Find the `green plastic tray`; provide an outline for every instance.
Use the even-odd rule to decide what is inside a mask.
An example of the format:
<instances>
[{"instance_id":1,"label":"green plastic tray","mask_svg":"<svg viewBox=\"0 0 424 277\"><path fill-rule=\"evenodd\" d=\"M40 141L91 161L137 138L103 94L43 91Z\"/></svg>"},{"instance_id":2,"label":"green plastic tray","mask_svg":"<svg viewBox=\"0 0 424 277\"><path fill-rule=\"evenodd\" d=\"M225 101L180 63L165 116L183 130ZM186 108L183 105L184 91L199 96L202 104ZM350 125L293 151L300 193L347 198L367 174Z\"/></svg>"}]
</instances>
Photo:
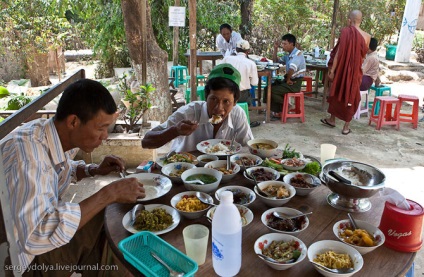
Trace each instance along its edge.
<instances>
[{"instance_id":1,"label":"green plastic tray","mask_svg":"<svg viewBox=\"0 0 424 277\"><path fill-rule=\"evenodd\" d=\"M198 269L197 263L177 249L156 235L148 231L142 231L126 238L119 242L118 247L123 253L126 260L143 274L149 277L169 277L169 271L154 258L151 256L150 251L154 252L173 269L180 272L185 272L185 276L194 276L194 274Z\"/></svg>"}]
</instances>

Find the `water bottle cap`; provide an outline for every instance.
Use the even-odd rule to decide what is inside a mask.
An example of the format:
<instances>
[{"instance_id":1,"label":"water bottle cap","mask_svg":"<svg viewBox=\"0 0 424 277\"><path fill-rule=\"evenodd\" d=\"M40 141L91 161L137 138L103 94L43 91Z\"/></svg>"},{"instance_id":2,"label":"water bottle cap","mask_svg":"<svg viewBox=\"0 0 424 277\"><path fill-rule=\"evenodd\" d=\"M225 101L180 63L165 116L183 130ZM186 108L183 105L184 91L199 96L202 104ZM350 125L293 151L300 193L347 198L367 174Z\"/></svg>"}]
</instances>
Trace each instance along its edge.
<instances>
[{"instance_id":1,"label":"water bottle cap","mask_svg":"<svg viewBox=\"0 0 424 277\"><path fill-rule=\"evenodd\" d=\"M226 203L233 203L233 193L230 191L224 191L220 193L220 198L221 202Z\"/></svg>"}]
</instances>

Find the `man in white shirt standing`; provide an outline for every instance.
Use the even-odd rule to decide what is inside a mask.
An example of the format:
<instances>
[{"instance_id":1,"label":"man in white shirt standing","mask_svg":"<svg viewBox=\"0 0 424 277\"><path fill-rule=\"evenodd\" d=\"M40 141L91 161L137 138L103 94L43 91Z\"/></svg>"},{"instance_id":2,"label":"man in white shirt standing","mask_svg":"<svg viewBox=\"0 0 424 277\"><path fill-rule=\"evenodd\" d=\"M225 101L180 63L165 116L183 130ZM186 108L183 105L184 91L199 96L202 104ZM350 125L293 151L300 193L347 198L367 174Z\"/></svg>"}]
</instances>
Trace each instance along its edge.
<instances>
[{"instance_id":1,"label":"man in white shirt standing","mask_svg":"<svg viewBox=\"0 0 424 277\"><path fill-rule=\"evenodd\" d=\"M250 107L251 104L251 97L250 92L251 86L257 86L258 82L258 76L257 67L254 61L253 61L248 58L248 54L250 49L250 45L248 41L244 40L240 40L240 41L236 43L236 53L238 54L224 57L223 63L228 63L232 65L239 71L241 76L240 87L240 97L238 102L247 102Z\"/></svg>"},{"instance_id":2,"label":"man in white shirt standing","mask_svg":"<svg viewBox=\"0 0 424 277\"><path fill-rule=\"evenodd\" d=\"M222 54L224 57L232 54L235 53L236 49L236 43L242 39L240 34L234 31L232 31L232 27L229 24L225 23L220 26L220 33L217 37L216 42L216 46Z\"/></svg>"}]
</instances>

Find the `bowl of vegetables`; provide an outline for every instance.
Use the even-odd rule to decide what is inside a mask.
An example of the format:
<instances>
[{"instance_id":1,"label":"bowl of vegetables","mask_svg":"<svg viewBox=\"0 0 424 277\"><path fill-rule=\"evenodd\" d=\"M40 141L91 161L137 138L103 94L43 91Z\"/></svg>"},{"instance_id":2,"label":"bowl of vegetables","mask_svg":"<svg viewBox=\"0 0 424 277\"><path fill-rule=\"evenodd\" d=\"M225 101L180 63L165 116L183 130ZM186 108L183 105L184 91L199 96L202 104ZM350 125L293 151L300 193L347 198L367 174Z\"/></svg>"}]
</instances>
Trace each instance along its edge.
<instances>
[{"instance_id":1,"label":"bowl of vegetables","mask_svg":"<svg viewBox=\"0 0 424 277\"><path fill-rule=\"evenodd\" d=\"M181 178L183 180L185 188L190 191L194 190L195 191L200 191L208 193L215 191L218 187L221 181L223 175L220 171L210 168L206 168L202 167L198 168L196 167L187 170L182 173Z\"/></svg>"},{"instance_id":2,"label":"bowl of vegetables","mask_svg":"<svg viewBox=\"0 0 424 277\"><path fill-rule=\"evenodd\" d=\"M255 241L254 246L254 250L258 257L264 261L267 265L274 269L279 270L286 270L298 264L304 260L307 255L307 248L305 244L299 239L291 235L278 233L269 233L260 237ZM269 259L259 256L259 254L267 256Z\"/></svg>"},{"instance_id":3,"label":"bowl of vegetables","mask_svg":"<svg viewBox=\"0 0 424 277\"><path fill-rule=\"evenodd\" d=\"M357 250L362 256L374 250L380 246L385 242L385 235L380 229L373 225L365 221L359 220L355 220L357 225L358 229L354 229L351 225L350 220L347 219L336 222L333 227L333 231L337 238L341 241L351 246Z\"/></svg>"}]
</instances>

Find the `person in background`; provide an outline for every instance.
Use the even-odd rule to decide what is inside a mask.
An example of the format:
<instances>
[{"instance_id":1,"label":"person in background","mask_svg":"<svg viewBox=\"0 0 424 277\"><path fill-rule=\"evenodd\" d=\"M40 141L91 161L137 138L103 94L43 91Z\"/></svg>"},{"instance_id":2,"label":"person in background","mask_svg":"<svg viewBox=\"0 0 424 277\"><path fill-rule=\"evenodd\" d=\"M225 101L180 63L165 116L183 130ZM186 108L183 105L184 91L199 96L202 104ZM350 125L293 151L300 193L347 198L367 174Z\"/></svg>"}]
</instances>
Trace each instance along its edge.
<instances>
[{"instance_id":1,"label":"person in background","mask_svg":"<svg viewBox=\"0 0 424 277\"><path fill-rule=\"evenodd\" d=\"M228 63L232 65L239 71L241 76L240 87L240 99L236 102L247 102L249 107L252 103L250 91L252 86L257 86L258 82L258 75L256 63L252 60L248 58L248 54L250 50L250 45L248 41L244 40L240 40L236 45L236 50L237 54L224 57L222 61L224 63ZM251 127L255 127L261 124L257 121L250 123Z\"/></svg>"},{"instance_id":2,"label":"person in background","mask_svg":"<svg viewBox=\"0 0 424 277\"><path fill-rule=\"evenodd\" d=\"M275 80L271 87L271 111L273 112L272 116L275 118L280 118L285 94L292 92L300 92L303 79L303 74L306 70L306 64L303 52L296 48L296 37L291 34L285 34L282 38L282 47L284 51L290 53L282 58L286 66L286 73L283 81ZM263 102L266 103L267 95L267 88L264 88ZM274 42L274 53L276 53L280 42Z\"/></svg>"},{"instance_id":3,"label":"person in background","mask_svg":"<svg viewBox=\"0 0 424 277\"><path fill-rule=\"evenodd\" d=\"M348 19L348 27L343 28L337 44L332 51L328 66L328 76L331 83L330 94L327 100L329 104L328 112L331 116L320 120L323 124L334 129L336 117L346 122L345 123L342 132L343 136L348 134L352 131L349 127L350 122L356 112L361 99L360 92L360 86L362 78L362 64L368 49L371 37L369 34L360 29L360 25L362 20L362 14L358 9L350 12Z\"/></svg>"},{"instance_id":4,"label":"person in background","mask_svg":"<svg viewBox=\"0 0 424 277\"><path fill-rule=\"evenodd\" d=\"M369 48L366 57L362 65L362 73L363 71L362 81L360 87L360 91L365 91L369 89L375 81L377 87L380 83L379 76L379 59L376 50L378 45L378 41L374 38L370 38Z\"/></svg>"},{"instance_id":5,"label":"person in background","mask_svg":"<svg viewBox=\"0 0 424 277\"><path fill-rule=\"evenodd\" d=\"M11 212L14 224L13 229L19 251L18 256L20 264L24 269L30 266L36 269L23 272L23 276L70 276L69 266L98 265L107 260L103 253L105 238L103 224L105 207L112 203L136 203L137 199L145 197L145 190L136 178L125 178L114 181L79 203L64 202L61 198L72 182L97 175L105 175L111 172L124 170L124 161L120 158L112 155L106 156L99 165L86 164L82 161L73 161L74 157L79 150L89 153L99 146L108 136L108 127L117 116L117 107L109 91L96 80L82 79L68 86L60 99L55 116L50 119L37 119L25 124L5 137L0 146ZM63 270L57 269L45 273L36 268L42 265L63 265ZM87 267L84 276L97 275Z\"/></svg>"},{"instance_id":6,"label":"person in background","mask_svg":"<svg viewBox=\"0 0 424 277\"><path fill-rule=\"evenodd\" d=\"M232 65L223 63L213 68L209 75L205 88L205 93L206 101L193 101L175 111L165 122L146 133L142 141L142 148L158 148L173 140L170 151L185 152L196 150L196 145L204 140L213 139L225 139L230 140L237 134L234 140L243 146L247 146L247 141L253 139L253 135L247 122L247 118L243 109L236 105L240 95L240 91L239 87L241 78L240 73Z\"/></svg>"},{"instance_id":7,"label":"person in background","mask_svg":"<svg viewBox=\"0 0 424 277\"><path fill-rule=\"evenodd\" d=\"M241 40L242 40L242 38L240 34L232 30L232 27L228 24L225 23L220 26L220 34L217 36L216 41L216 46L219 50L222 53L223 57L231 55L236 53L236 43Z\"/></svg>"}]
</instances>

